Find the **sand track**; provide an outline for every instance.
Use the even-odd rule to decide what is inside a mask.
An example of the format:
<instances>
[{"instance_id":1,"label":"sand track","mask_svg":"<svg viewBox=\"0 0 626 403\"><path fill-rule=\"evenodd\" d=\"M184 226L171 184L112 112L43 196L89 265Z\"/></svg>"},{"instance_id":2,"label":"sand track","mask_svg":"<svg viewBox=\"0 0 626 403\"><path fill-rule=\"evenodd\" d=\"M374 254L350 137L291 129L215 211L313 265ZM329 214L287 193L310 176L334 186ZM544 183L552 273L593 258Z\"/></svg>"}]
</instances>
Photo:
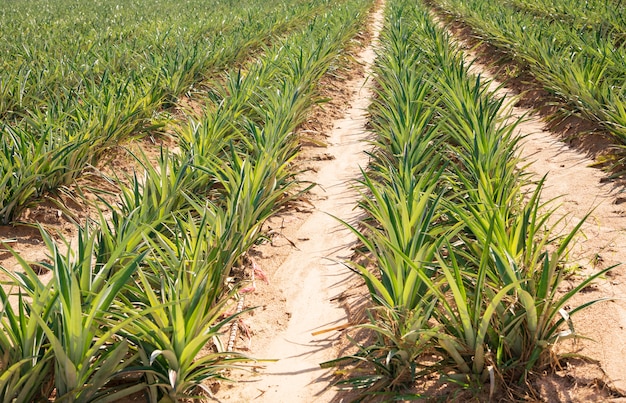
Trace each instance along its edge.
<instances>
[{"instance_id":1,"label":"sand track","mask_svg":"<svg viewBox=\"0 0 626 403\"><path fill-rule=\"evenodd\" d=\"M282 297L286 314L289 318L286 328L282 331L266 332L253 337L249 354L254 357L278 359L256 372L237 376L238 383L218 393L218 400L237 402L243 401L276 402L294 401L298 402L331 401L335 393L330 384L331 372L320 368L319 363L335 358L343 337L339 332L326 332L313 337L312 332L347 323L346 312L336 300L349 287L355 275L342 264L352 256L356 238L337 218L352 223L356 222L359 211L354 209L360 196L353 188L356 179L360 178L360 170L367 168L367 111L372 95L369 78L372 64L375 58L374 47L382 22L382 6L371 17L374 29L373 40L358 54L357 61L363 66L364 74L344 84L351 95L350 106L343 118L335 120L327 141L329 146L310 159L320 161L311 169L317 173L308 179L317 184L310 196L315 208L302 223L302 215L287 218L290 222L289 228L282 228L285 217L280 217L281 229L286 232L280 238L295 240L296 247L285 245L291 252L277 269L273 269L268 261L271 283L259 290L257 301L276 299L268 296L278 291ZM267 306L247 320L250 327L257 330L275 317L277 306Z\"/></svg>"},{"instance_id":2,"label":"sand track","mask_svg":"<svg viewBox=\"0 0 626 403\"><path fill-rule=\"evenodd\" d=\"M609 298L614 300L597 304L573 317L577 334L593 339L563 343L559 351L563 353L576 353L596 361L601 369L595 379L620 394L626 394L626 346L624 342L626 323L626 267L621 263L626 262L626 207L623 193L624 189L608 179L608 174L592 166L594 162L585 151L569 147L558 134L551 131L548 124L533 110L523 107L512 106L509 101L511 120L522 119L517 128L518 135L522 137L520 155L524 161L524 169L538 180L545 176L545 180L541 198L543 202L552 201L551 206L556 208L553 221L563 220L556 225L557 230L565 231L573 229L581 220L586 220L570 252L570 264L573 268L573 276L564 282L560 291L565 292L574 287L582 277L611 266L615 266L605 278L599 279L572 299L568 307L573 308L591 300ZM490 86L497 95L514 102L519 96L503 86L484 64L474 60L471 68L473 72L491 80ZM559 396L559 400L570 401L564 396ZM571 377L576 378L576 371L572 370ZM457 37L462 44L464 38ZM470 59L476 55L470 52Z\"/></svg>"}]
</instances>

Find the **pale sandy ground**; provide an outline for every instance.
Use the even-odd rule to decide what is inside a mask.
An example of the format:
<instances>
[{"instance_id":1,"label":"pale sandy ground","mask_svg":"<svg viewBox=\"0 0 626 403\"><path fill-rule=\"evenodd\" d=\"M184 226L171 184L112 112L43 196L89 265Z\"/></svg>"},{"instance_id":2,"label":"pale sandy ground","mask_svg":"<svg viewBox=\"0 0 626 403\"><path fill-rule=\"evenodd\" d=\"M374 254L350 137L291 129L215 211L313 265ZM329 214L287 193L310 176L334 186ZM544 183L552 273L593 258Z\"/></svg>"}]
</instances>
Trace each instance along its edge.
<instances>
[{"instance_id":1,"label":"pale sandy ground","mask_svg":"<svg viewBox=\"0 0 626 403\"><path fill-rule=\"evenodd\" d=\"M591 213L582 227L582 235L572 250L571 258L582 266L582 273L588 273L613 265L619 265L605 277L597 281L585 292L577 296L569 306L573 307L590 300L607 297L614 298L614 301L598 303L574 318L577 332L593 339L579 342L580 353L597 360L614 386L622 393L626 393L626 290L626 268L622 265L626 258L626 219L624 207L618 204L621 189L600 181L605 175L600 171L588 166L593 162L580 153L570 149L548 133L541 131L537 123L528 122L519 128L527 137L521 154L533 162L529 170L542 176L548 173L542 197L546 200L558 197L558 213L568 217L568 227L575 226L587 213Z\"/></svg>"},{"instance_id":2,"label":"pale sandy ground","mask_svg":"<svg viewBox=\"0 0 626 403\"><path fill-rule=\"evenodd\" d=\"M367 168L367 111L372 94L368 78L374 58L374 43L362 50L357 59L364 67L365 75L345 83L352 93L351 106L342 119L336 120L327 140L329 147L322 149L323 159L314 178L309 178L318 185L312 190L311 201L315 206L304 222L299 223L297 218L292 218L291 234L283 236L295 241L298 249L293 248L286 260L274 271L270 268L270 284L258 286L279 289L286 301L286 310L290 319L284 331L253 337L249 352L251 356L279 359L256 374L245 374L239 379L240 383L219 392L216 399L226 402L296 402L331 401L336 393L329 386L329 371L321 369L319 363L336 358L336 349L341 343L342 333L328 332L313 337L312 332L346 323L346 312L334 299L347 288L353 275L342 263L351 257L356 238L337 218L354 223L359 213L355 208L359 195L353 188L354 182L360 175L360 168ZM248 320L247 324L253 329L266 320L266 313L273 308L269 306ZM380 7L373 18L376 38L382 22L382 11ZM300 226L294 233L292 228Z\"/></svg>"},{"instance_id":3,"label":"pale sandy ground","mask_svg":"<svg viewBox=\"0 0 626 403\"><path fill-rule=\"evenodd\" d=\"M526 164L530 163L525 169L535 175L535 179L546 177L542 197L542 201L554 200L551 205L557 208L555 219L565 218L558 226L559 230L570 230L589 214L570 253L570 265L581 265L577 274L586 275L607 267L617 265L607 276L597 281L574 298L568 307L572 308L594 299L609 298L613 300L597 304L574 316L576 333L593 339L564 344L562 352L574 351L598 361L608 380L608 384L622 393L626 393L626 275L626 268L622 263L626 261L626 205L622 205L623 189L606 180L607 175L600 170L590 166L595 162L579 151L570 148L552 133L541 119L526 108L510 107L513 119L523 118L518 127L518 134L523 137L520 153ZM484 66L476 62L471 66L474 73L493 79ZM565 282L562 291L567 291L577 282L580 276L575 277ZM496 93L510 99L515 96L500 88ZM499 87L500 83L494 80L491 84L494 89Z\"/></svg>"},{"instance_id":4,"label":"pale sandy ground","mask_svg":"<svg viewBox=\"0 0 626 403\"><path fill-rule=\"evenodd\" d=\"M626 394L626 334L624 330L626 323L626 273L623 263L626 259L626 244L625 240L626 220L623 207L615 203L621 191L610 184L601 184L600 179L604 176L600 171L587 166L592 162L583 155L569 149L557 140L543 132L531 131L528 135L523 151L524 156L536 161L530 169L540 175L548 173L544 195L545 199L560 196L558 213L568 215L571 227L591 211L591 214L582 227L583 235L572 250L572 257L582 265L584 274L612 265L619 265L604 278L599 280L586 292L577 296L571 306L575 306L589 300L606 297L616 298L614 301L597 304L574 318L578 333L591 337L594 341L580 341L581 353L597 360L617 389Z\"/></svg>"}]
</instances>

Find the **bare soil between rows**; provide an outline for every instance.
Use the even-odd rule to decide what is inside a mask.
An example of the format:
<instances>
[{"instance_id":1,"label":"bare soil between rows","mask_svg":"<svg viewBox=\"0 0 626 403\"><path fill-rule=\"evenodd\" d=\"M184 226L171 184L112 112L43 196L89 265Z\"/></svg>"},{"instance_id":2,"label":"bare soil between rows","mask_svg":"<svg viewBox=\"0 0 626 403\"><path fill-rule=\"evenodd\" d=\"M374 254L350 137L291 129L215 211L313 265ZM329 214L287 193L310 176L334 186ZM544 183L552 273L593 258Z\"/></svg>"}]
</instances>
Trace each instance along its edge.
<instances>
[{"instance_id":1,"label":"bare soil between rows","mask_svg":"<svg viewBox=\"0 0 626 403\"><path fill-rule=\"evenodd\" d=\"M333 99L315 108L302 129L302 150L296 163L302 181L318 184L308 194L266 222L263 228L269 239L249 254L269 277L269 282L256 281L256 291L245 295L245 305L254 309L240 321L234 348L256 358L276 359L250 365L247 371L229 374L238 383L212 383L213 400L227 402L339 402L352 400L353 395L338 392L333 386L341 374L318 367L320 363L346 353L350 348L345 329L333 330L355 322L353 315L360 310L367 299L367 291L356 276L342 264L352 256L356 241L335 216L356 224L360 214L355 208L359 196L351 187L367 164L367 109L372 95L370 70L375 57L375 40L382 21L382 7L379 3L360 39L362 44L350 66L334 71L323 79L321 97ZM523 400L553 402L626 401L626 345L624 341L626 320L626 270L621 263L626 260L626 198L618 184L607 179L607 174L591 166L590 149L597 155L603 140L594 143L591 136L577 142L582 148L572 148L562 140L562 129L548 124L531 109L536 105L525 97L512 110L513 116L525 118L517 128L524 139L521 153L529 164L526 169L539 177L546 176L543 200L556 199L557 215L566 217L563 227L570 228L589 214L570 257L577 267L563 285L564 292L574 286L584 275L603 268L616 265L605 278L598 280L572 301L572 307L593 299L609 297L613 299L594 306L573 317L577 332L591 339L563 343L558 351L573 357L561 360L562 366L535 374ZM91 212L71 188L28 210L20 219L21 225L0 226L0 240L14 249L30 262L46 260L46 250L35 224L70 239L77 233L72 220L84 220ZM471 395L445 388L434 382L419 387L416 392L428 391L434 400L463 400ZM17 262L0 242L0 265L10 269L17 268ZM589 129L584 123L567 125L568 138L583 138L576 135ZM483 77L491 77L490 70L479 58L472 68ZM117 158L115 168L130 171L133 167L132 158ZM145 141L132 146L156 153L159 145ZM499 90L502 96L516 97L520 88ZM83 179L98 184L98 175ZM499 401L514 400L513 396L501 395ZM457 29L457 35L468 33Z\"/></svg>"},{"instance_id":2,"label":"bare soil between rows","mask_svg":"<svg viewBox=\"0 0 626 403\"><path fill-rule=\"evenodd\" d=\"M583 277L612 266L605 277L597 280L572 299L566 309L571 309L592 300L608 299L573 316L576 333L583 338L561 342L556 352L563 355L562 366L538 375L533 386L539 399L545 401L575 402L582 401L623 401L626 393L626 345L624 341L626 322L626 268L623 264L626 260L626 215L624 178L613 178L613 172L601 170L605 165L598 163L615 150L615 141L601 126L569 112L560 99L547 91L532 77L506 55L487 44L478 42L470 29L457 21L452 21L450 32L467 54L474 73L492 81L491 87L495 94L508 100L512 119L521 119L517 129L522 141L520 154L527 165L523 168L538 180L545 177L542 200L557 210L552 221L557 229L568 231L584 220L580 233L571 251L568 269L572 274L562 283L560 292L565 293L575 287ZM511 76L510 71L518 72Z\"/></svg>"}]
</instances>

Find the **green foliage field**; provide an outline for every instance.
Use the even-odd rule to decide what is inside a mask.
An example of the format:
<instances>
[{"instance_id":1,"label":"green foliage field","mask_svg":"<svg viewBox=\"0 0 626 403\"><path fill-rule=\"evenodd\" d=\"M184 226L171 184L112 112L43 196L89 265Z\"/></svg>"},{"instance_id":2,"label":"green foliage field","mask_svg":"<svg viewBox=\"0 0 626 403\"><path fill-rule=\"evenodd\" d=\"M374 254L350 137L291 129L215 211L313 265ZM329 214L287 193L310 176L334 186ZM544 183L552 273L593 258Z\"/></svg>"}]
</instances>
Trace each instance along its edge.
<instances>
[{"instance_id":1,"label":"green foliage field","mask_svg":"<svg viewBox=\"0 0 626 403\"><path fill-rule=\"evenodd\" d=\"M438 399L411 389L416 381L430 382L434 377L472 391L477 399L498 399L506 388L523 397L528 376L555 364L554 348L561 340L577 336L571 316L599 300L568 308L571 297L608 269L588 277L566 294L558 291L567 264L568 248L584 220L569 232L558 234L553 229L559 219L556 205L541 198L543 180L524 173L525 162L517 155L520 138L515 129L520 120L511 118L504 100L490 91L488 79L470 73L470 61L445 28L436 22L428 6L407 0L387 1L386 16L376 63L376 97L371 108L371 124L375 135L372 161L360 184L363 198L360 204L368 216L358 226L349 226L363 244L360 257L351 266L363 276L375 308L370 310L369 322L360 327L374 333L373 341L357 344L359 352L322 364L328 366L351 364L352 371L342 385L385 400ZM445 5L455 11L479 3L449 0ZM480 2L485 7L500 9L499 3ZM473 17L492 23L485 15L476 11ZM557 56L550 61L563 62Z\"/></svg>"},{"instance_id":2,"label":"green foliage field","mask_svg":"<svg viewBox=\"0 0 626 403\"><path fill-rule=\"evenodd\" d=\"M243 265L245 253L260 239L262 222L301 191L290 165L300 146L295 131L317 99L317 82L351 44L372 3L364 0L315 1L227 3L217 1L108 3L72 2L18 2L2 14L21 13L20 22L2 27L4 35L12 29L23 32L22 42L5 44L13 59L4 61L3 92L0 215L6 224L42 194L71 183L107 149L147 133L158 135L159 121L180 95L189 92L205 104L204 112L175 127L174 137L180 151L172 152L164 148L155 162L140 154L134 156L140 167L134 174L103 179L117 187L117 200L101 197L98 216L78 225L78 239L71 245L56 240L40 228L50 256L50 262L27 262L15 253L20 267L2 268L9 279L0 293L0 396L3 401L31 402L51 399L72 402L114 402L131 395L152 402L172 402L205 395L206 380L224 378L226 370L254 359L225 349L218 334L238 316L226 310L226 303L237 298L241 285L230 280L233 267ZM50 282L42 283L35 270L43 265L52 274Z\"/></svg>"},{"instance_id":3,"label":"green foliage field","mask_svg":"<svg viewBox=\"0 0 626 403\"><path fill-rule=\"evenodd\" d=\"M195 87L229 66L240 63L277 37L306 22L327 7L324 1L248 2L226 2L203 0L182 2L148 1L129 2L99 1L35 1L4 2L0 7L0 144L0 222L6 224L15 219L24 208L47 192L72 183L89 164L95 165L106 150L132 137L162 128L168 119L162 109L173 106L179 96L195 91Z\"/></svg>"},{"instance_id":4,"label":"green foliage field","mask_svg":"<svg viewBox=\"0 0 626 403\"><path fill-rule=\"evenodd\" d=\"M336 65L364 25L373 0L289 0L260 2L251 0L121 1L113 0L22 0L0 2L0 224L11 224L28 207L72 184L111 150L143 136L161 136L167 129L177 150L162 148L156 160L139 153L132 155L138 167L133 173L101 178L116 190L88 189L96 198L96 216L77 224L77 241L59 240L40 227L51 260L30 263L12 251L20 267L1 268L8 279L0 290L0 398L4 401L114 402L131 395L152 402L174 402L203 396L207 380L224 378L227 371L255 359L225 349L219 336L241 313L227 312L226 304L238 299L241 285L232 281L232 269L244 265L246 253L262 238L262 223L307 187L299 183L292 164L300 148L296 130L318 99L318 87L323 76ZM370 111L373 134L371 163L359 184L366 220L351 228L361 242L365 264L348 263L364 279L374 306L364 327L373 333L375 342L359 345L358 353L323 364L359 363L346 385L395 399L404 388L431 374L474 390L525 382L529 374L553 362L553 348L562 338L577 337L571 316L598 300L569 309L571 297L609 268L590 277L564 295L557 292L567 261L568 248L581 224L567 234L552 233L556 207L541 200L543 179L529 178L517 153L519 139L502 100L489 91L487 80L471 74L466 56L433 17L431 6L469 25L484 40L506 52L575 112L604 126L624 146L626 142L626 75L625 26L620 6L615 2L443 0L428 1L387 0L374 77L376 96ZM174 123L171 113L183 96L197 101L203 112ZM51 272L51 281L43 283L37 273L42 267Z\"/></svg>"}]
</instances>

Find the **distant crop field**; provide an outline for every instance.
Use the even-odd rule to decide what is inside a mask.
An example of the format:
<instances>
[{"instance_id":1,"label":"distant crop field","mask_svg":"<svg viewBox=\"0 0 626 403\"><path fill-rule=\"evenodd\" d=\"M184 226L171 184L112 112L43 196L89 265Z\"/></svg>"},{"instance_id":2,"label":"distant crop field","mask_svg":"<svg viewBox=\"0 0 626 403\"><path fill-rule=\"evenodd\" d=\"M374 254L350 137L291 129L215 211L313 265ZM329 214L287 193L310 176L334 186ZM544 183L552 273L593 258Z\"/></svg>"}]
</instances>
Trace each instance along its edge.
<instances>
[{"instance_id":1,"label":"distant crop field","mask_svg":"<svg viewBox=\"0 0 626 403\"><path fill-rule=\"evenodd\" d=\"M483 0L435 0L431 2L443 12L470 28L476 37L500 50L520 66L517 73L528 72L550 92L562 100L565 113L574 113L600 125L611 134L620 146L606 161L622 170L626 159L624 148L626 142L626 50L624 46L626 38L626 12L621 1L589 1L551 0L547 1L527 0L517 0L505 2L491 2Z\"/></svg>"},{"instance_id":2,"label":"distant crop field","mask_svg":"<svg viewBox=\"0 0 626 403\"><path fill-rule=\"evenodd\" d=\"M136 136L163 125L158 112L174 103L177 97L194 89L195 85L227 67L241 61L272 38L302 24L325 8L321 1L241 2L198 0L181 2L151 1L118 2L114 1L74 1L56 0L3 2L0 6L0 162L0 222L7 224L32 200L75 179L87 164L96 164L103 151L132 135Z\"/></svg>"}]
</instances>

